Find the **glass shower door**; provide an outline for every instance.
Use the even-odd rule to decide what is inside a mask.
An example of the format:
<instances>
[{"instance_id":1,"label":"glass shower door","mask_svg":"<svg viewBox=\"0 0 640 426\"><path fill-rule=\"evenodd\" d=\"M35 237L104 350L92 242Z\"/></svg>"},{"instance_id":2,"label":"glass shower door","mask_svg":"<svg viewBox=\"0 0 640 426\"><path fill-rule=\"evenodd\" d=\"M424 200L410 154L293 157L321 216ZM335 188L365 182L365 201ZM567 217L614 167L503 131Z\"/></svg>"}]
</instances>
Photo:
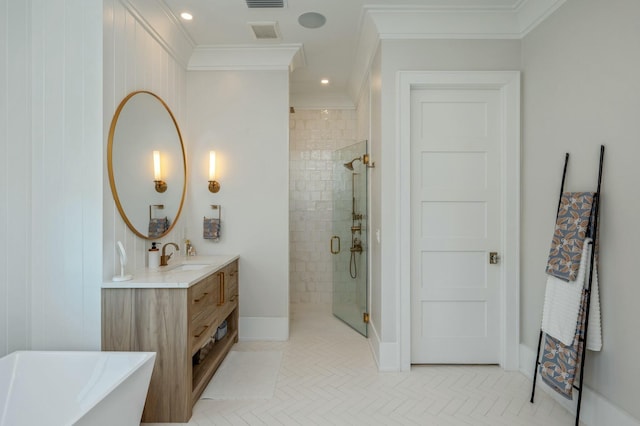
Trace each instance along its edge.
<instances>
[{"instance_id":1,"label":"glass shower door","mask_svg":"<svg viewBox=\"0 0 640 426\"><path fill-rule=\"evenodd\" d=\"M361 334L367 337L367 323L364 318L367 313L367 253L368 249L367 232L367 167L363 163L363 158L366 152L366 140L334 152L333 171L333 217L331 247L333 262L333 301L332 306L333 314Z\"/></svg>"}]
</instances>

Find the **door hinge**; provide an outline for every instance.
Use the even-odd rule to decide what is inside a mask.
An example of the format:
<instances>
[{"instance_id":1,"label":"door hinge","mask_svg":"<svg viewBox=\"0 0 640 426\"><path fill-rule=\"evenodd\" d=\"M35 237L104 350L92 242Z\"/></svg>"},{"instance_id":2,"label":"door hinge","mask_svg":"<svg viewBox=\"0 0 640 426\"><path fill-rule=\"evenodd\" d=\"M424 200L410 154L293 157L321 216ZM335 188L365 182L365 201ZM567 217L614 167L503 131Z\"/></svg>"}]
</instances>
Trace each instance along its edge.
<instances>
[{"instance_id":1,"label":"door hinge","mask_svg":"<svg viewBox=\"0 0 640 426\"><path fill-rule=\"evenodd\" d=\"M364 314L363 312L363 322L367 324L369 323L369 315L366 311Z\"/></svg>"}]
</instances>

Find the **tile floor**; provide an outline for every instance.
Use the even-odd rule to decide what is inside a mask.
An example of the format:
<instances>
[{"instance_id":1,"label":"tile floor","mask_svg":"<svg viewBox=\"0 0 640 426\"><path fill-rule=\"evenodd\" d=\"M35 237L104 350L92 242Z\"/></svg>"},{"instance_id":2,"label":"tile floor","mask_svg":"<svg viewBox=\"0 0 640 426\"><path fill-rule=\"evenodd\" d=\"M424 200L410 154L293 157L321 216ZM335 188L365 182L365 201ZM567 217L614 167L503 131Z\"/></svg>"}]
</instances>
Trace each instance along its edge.
<instances>
[{"instance_id":1,"label":"tile floor","mask_svg":"<svg viewBox=\"0 0 640 426\"><path fill-rule=\"evenodd\" d=\"M381 373L377 371L367 340L330 315L328 308L315 305L292 305L290 340L286 342L240 342L232 349L240 351L282 351L283 356L274 397L268 400L201 400L195 405L192 420L187 424L200 426L221 425L413 425L453 426L466 425L516 426L523 425L568 426L574 424L574 417L541 390L536 393L536 404L529 404L531 381L519 372L505 372L496 366L414 366L410 372L394 373Z\"/></svg>"}]
</instances>

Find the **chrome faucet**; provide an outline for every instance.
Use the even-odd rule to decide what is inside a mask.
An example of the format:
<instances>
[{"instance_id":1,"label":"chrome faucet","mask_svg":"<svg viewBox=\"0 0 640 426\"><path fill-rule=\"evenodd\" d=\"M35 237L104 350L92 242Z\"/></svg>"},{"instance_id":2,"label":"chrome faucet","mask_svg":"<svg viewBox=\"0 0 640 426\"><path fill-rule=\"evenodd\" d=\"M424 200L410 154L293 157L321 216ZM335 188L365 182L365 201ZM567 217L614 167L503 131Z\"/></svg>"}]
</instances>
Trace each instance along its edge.
<instances>
[{"instance_id":1,"label":"chrome faucet","mask_svg":"<svg viewBox=\"0 0 640 426\"><path fill-rule=\"evenodd\" d=\"M164 244L162 248L160 260L160 266L167 266L169 260L173 254L177 251L179 251L179 249L178 245L172 242L171 242ZM165 253L166 247L172 244L175 248L174 252L173 252L167 256Z\"/></svg>"}]
</instances>

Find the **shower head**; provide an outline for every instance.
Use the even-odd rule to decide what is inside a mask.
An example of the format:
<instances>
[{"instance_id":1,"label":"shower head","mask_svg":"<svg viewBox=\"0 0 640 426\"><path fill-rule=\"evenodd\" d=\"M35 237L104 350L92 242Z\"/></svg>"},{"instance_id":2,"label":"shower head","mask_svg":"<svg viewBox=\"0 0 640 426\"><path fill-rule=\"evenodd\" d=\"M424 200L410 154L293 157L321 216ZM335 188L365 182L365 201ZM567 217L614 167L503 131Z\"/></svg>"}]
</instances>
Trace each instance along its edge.
<instances>
[{"instance_id":1,"label":"shower head","mask_svg":"<svg viewBox=\"0 0 640 426\"><path fill-rule=\"evenodd\" d=\"M355 170L354 169L353 164L356 160L362 161L363 160L359 157L357 157L355 158L349 162L343 164L345 168L346 168L351 171Z\"/></svg>"}]
</instances>

